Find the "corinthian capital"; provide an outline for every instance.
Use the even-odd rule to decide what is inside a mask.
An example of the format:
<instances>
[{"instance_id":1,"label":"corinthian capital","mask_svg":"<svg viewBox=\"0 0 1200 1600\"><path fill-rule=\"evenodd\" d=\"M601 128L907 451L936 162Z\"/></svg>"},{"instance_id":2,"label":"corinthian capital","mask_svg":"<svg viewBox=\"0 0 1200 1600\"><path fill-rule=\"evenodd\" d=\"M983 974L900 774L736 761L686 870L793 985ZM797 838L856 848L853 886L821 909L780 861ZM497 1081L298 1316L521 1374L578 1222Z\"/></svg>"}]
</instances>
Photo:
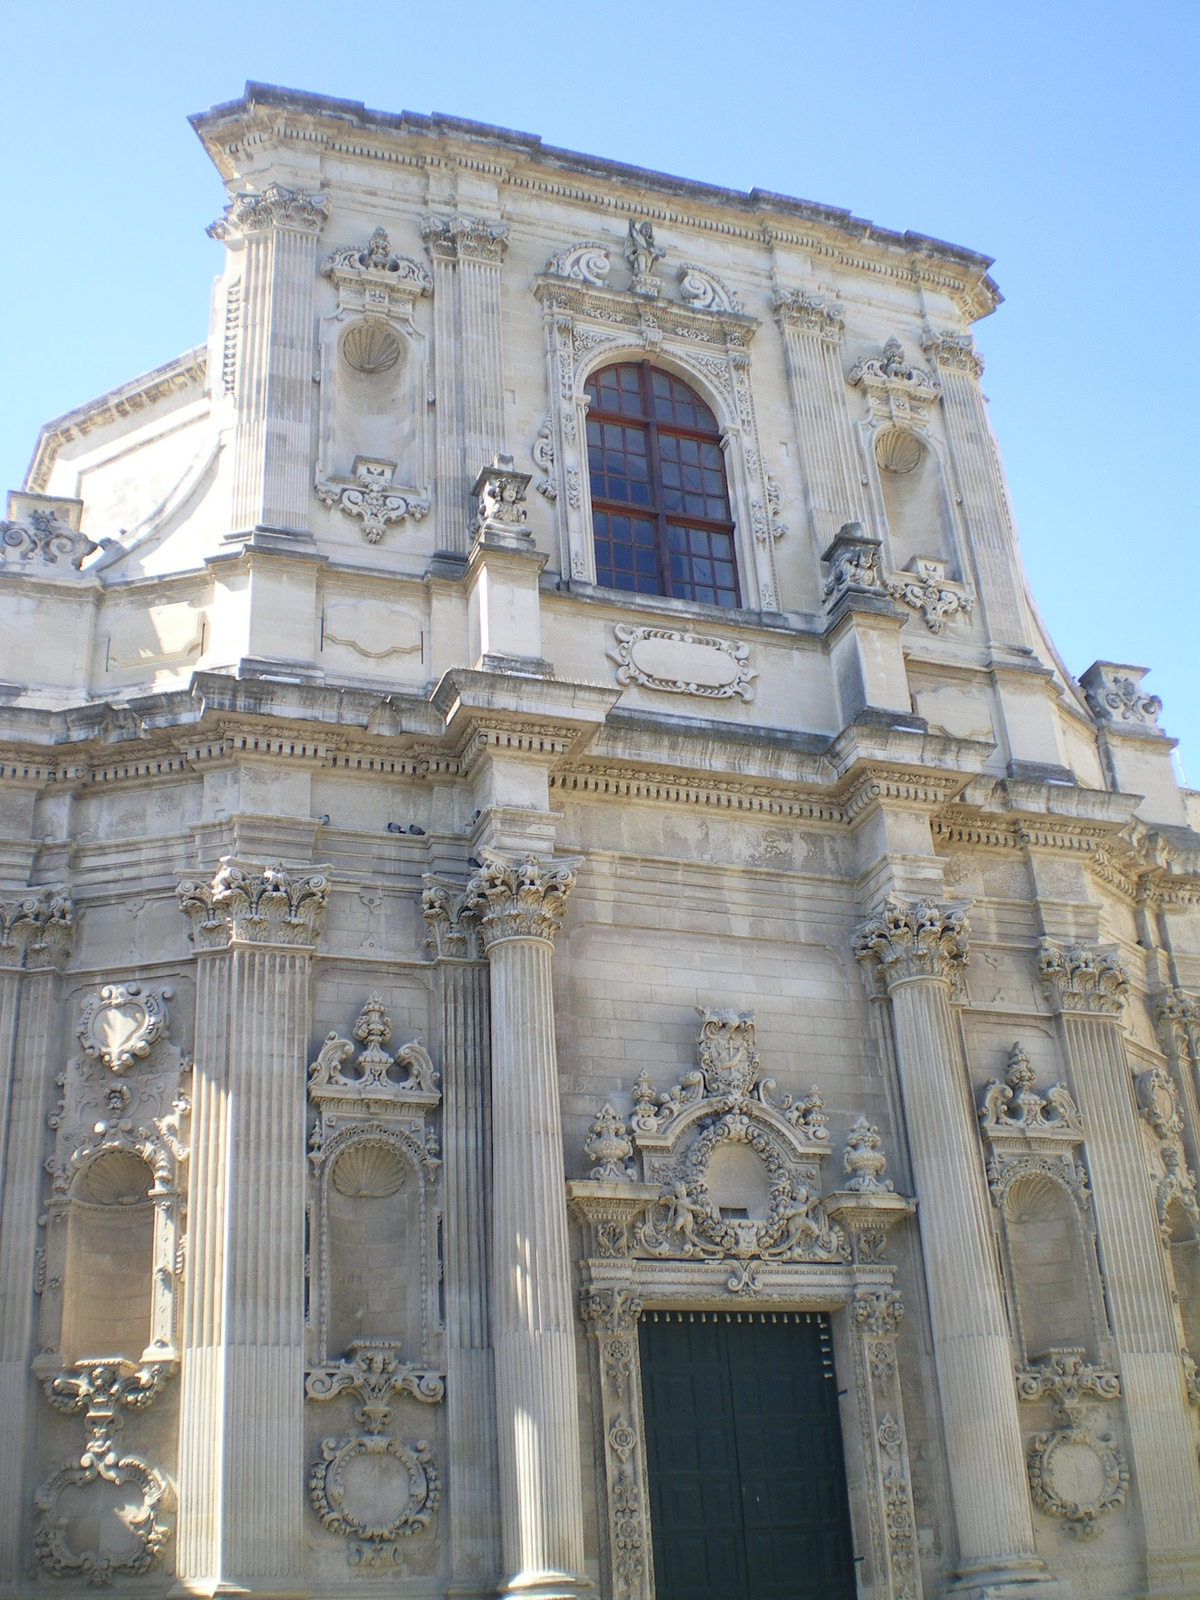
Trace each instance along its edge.
<instances>
[{"instance_id":1,"label":"corinthian capital","mask_svg":"<svg viewBox=\"0 0 1200 1600\"><path fill-rule=\"evenodd\" d=\"M1154 1011L1156 1029L1165 1053L1171 1057L1187 1061L1192 1051L1192 1040L1200 1038L1200 1001L1177 988L1162 990L1155 998Z\"/></svg>"},{"instance_id":2,"label":"corinthian capital","mask_svg":"<svg viewBox=\"0 0 1200 1600\"><path fill-rule=\"evenodd\" d=\"M940 370L952 370L964 372L977 379L981 376L984 365L983 361L970 334L957 334L947 330L935 333L931 332L922 340L922 346L926 353L937 365Z\"/></svg>"},{"instance_id":3,"label":"corinthian capital","mask_svg":"<svg viewBox=\"0 0 1200 1600\"><path fill-rule=\"evenodd\" d=\"M197 949L220 949L231 943L274 945L311 949L315 945L329 889L329 880L320 872L293 878L280 863L263 868L249 867L223 857L221 868L211 883L183 880L176 890L181 908L192 924L192 936Z\"/></svg>"},{"instance_id":4,"label":"corinthian capital","mask_svg":"<svg viewBox=\"0 0 1200 1600\"><path fill-rule=\"evenodd\" d=\"M74 931L74 908L70 897L64 890L45 888L33 890L18 898L0 900L0 969L52 967L60 965L69 951Z\"/></svg>"},{"instance_id":5,"label":"corinthian capital","mask_svg":"<svg viewBox=\"0 0 1200 1600\"><path fill-rule=\"evenodd\" d=\"M437 960L476 960L480 957L478 915L476 907L466 903L469 890L442 882L428 873L423 880L422 909L427 929L426 946Z\"/></svg>"},{"instance_id":6,"label":"corinthian capital","mask_svg":"<svg viewBox=\"0 0 1200 1600\"><path fill-rule=\"evenodd\" d=\"M518 864L507 861L495 852L485 850L483 866L468 883L465 896L465 907L477 915L485 951L502 940L535 938L551 942L559 927L567 895L575 883L575 873L569 868L542 861L534 854L525 854Z\"/></svg>"},{"instance_id":7,"label":"corinthian capital","mask_svg":"<svg viewBox=\"0 0 1200 1600\"><path fill-rule=\"evenodd\" d=\"M857 959L876 963L886 985L911 978L926 977L950 980L968 960L969 926L964 911L942 906L929 899L910 904L894 896L888 898L881 912L862 926L855 934L853 948Z\"/></svg>"},{"instance_id":8,"label":"corinthian capital","mask_svg":"<svg viewBox=\"0 0 1200 1600\"><path fill-rule=\"evenodd\" d=\"M1063 1012L1080 1012L1118 1016L1130 988L1128 975L1115 953L1097 951L1078 946L1063 946L1044 936L1039 942L1037 957L1038 972L1056 1009Z\"/></svg>"},{"instance_id":9,"label":"corinthian capital","mask_svg":"<svg viewBox=\"0 0 1200 1600\"><path fill-rule=\"evenodd\" d=\"M282 229L319 236L328 217L330 203L325 195L284 187L272 182L258 194L247 193L234 196L219 219L206 230L211 238L222 240Z\"/></svg>"},{"instance_id":10,"label":"corinthian capital","mask_svg":"<svg viewBox=\"0 0 1200 1600\"><path fill-rule=\"evenodd\" d=\"M499 263L507 250L509 225L460 214L447 217L426 216L421 223L422 236L432 258L451 261L470 259Z\"/></svg>"},{"instance_id":11,"label":"corinthian capital","mask_svg":"<svg viewBox=\"0 0 1200 1600\"><path fill-rule=\"evenodd\" d=\"M809 293L802 289L786 290L776 287L774 305L781 328L791 328L797 331L815 334L828 344L837 345L841 343L844 330L844 305L829 295Z\"/></svg>"}]
</instances>

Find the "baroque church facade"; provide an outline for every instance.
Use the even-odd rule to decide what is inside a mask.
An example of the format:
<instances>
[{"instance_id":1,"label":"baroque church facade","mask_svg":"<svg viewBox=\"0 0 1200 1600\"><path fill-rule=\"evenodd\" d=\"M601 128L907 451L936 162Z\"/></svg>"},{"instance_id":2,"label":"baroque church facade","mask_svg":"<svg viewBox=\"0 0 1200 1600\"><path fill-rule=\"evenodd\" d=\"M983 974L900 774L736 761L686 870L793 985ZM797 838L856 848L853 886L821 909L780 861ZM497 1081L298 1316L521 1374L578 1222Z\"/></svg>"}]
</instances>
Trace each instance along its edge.
<instances>
[{"instance_id":1,"label":"baroque church facade","mask_svg":"<svg viewBox=\"0 0 1200 1600\"><path fill-rule=\"evenodd\" d=\"M1142 667L1101 661L1073 680L1029 598L970 327L1000 303L984 256L767 192L734 193L559 150L508 130L254 86L193 122L228 191L205 343L44 427L0 541L0 1594L599 1597L603 1600L995 1600L1200 1594L1200 795L1180 790Z\"/></svg>"}]
</instances>

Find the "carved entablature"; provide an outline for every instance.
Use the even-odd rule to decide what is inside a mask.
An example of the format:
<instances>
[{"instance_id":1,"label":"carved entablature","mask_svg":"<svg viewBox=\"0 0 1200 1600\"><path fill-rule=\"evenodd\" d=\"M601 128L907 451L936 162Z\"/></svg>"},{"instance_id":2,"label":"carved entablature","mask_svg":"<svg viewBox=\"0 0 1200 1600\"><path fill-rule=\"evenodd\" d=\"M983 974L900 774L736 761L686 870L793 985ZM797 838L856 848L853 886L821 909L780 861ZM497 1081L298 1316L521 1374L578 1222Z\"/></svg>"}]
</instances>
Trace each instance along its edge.
<instances>
[{"instance_id":1,"label":"carved entablature","mask_svg":"<svg viewBox=\"0 0 1200 1600\"><path fill-rule=\"evenodd\" d=\"M1039 941L1037 956L1038 973L1055 1009L1062 1012L1120 1016L1129 990L1129 977L1115 952L1089 949L1081 946L1062 946L1046 936Z\"/></svg>"},{"instance_id":2,"label":"carved entablature","mask_svg":"<svg viewBox=\"0 0 1200 1600\"><path fill-rule=\"evenodd\" d=\"M669 283L658 271L666 254L648 222L632 222L622 249L629 273L624 287L609 282L618 243L586 240L555 253L531 287L543 309L550 411L535 448L535 461L548 476L542 490L555 508L563 572L586 584L596 581L590 507L587 496L586 381L596 368L619 360L659 359L699 389L718 417L726 439L726 463L746 605L774 611L779 605L773 546L786 529L780 516L781 494L762 457L750 375L749 345L761 323L745 312L735 290L708 268L687 261L676 268L679 300L668 298Z\"/></svg>"},{"instance_id":3,"label":"carved entablature","mask_svg":"<svg viewBox=\"0 0 1200 1600\"><path fill-rule=\"evenodd\" d=\"M894 424L903 428L913 427L923 431L927 427L929 409L939 397L938 387L929 373L907 362L900 342L893 337L888 340L878 358L858 361L852 368L847 380L851 386L860 388L866 398L870 420L877 425Z\"/></svg>"},{"instance_id":4,"label":"carved entablature","mask_svg":"<svg viewBox=\"0 0 1200 1600\"><path fill-rule=\"evenodd\" d=\"M60 967L69 952L75 929L75 914L71 897L62 889L44 888L29 891L16 898L0 900L0 969L31 969Z\"/></svg>"},{"instance_id":5,"label":"carved entablature","mask_svg":"<svg viewBox=\"0 0 1200 1600\"><path fill-rule=\"evenodd\" d=\"M230 241L250 235L280 229L319 237L328 218L331 203L325 194L288 188L272 182L260 192L235 195L228 203L222 216L207 228L208 236L220 241Z\"/></svg>"},{"instance_id":6,"label":"carved entablature","mask_svg":"<svg viewBox=\"0 0 1200 1600\"><path fill-rule=\"evenodd\" d=\"M261 868L224 857L213 881L182 880L176 889L180 907L191 923L191 936L198 951L223 949L232 943L308 948L315 947L329 890L329 879L321 872L291 874L281 863Z\"/></svg>"},{"instance_id":7,"label":"carved entablature","mask_svg":"<svg viewBox=\"0 0 1200 1600\"><path fill-rule=\"evenodd\" d=\"M1084 1141L1084 1131L1075 1102L1064 1084L1059 1083L1041 1093L1034 1087L1036 1075L1025 1051L1018 1041L1009 1052L1005 1082L994 1078L984 1089L978 1111L981 1135L985 1146L988 1179L994 1203L1001 1207L1007 1187L1020 1175L1038 1170L1056 1178L1072 1195L1080 1209L1086 1209L1089 1198L1087 1174L1078 1154Z\"/></svg>"}]
</instances>

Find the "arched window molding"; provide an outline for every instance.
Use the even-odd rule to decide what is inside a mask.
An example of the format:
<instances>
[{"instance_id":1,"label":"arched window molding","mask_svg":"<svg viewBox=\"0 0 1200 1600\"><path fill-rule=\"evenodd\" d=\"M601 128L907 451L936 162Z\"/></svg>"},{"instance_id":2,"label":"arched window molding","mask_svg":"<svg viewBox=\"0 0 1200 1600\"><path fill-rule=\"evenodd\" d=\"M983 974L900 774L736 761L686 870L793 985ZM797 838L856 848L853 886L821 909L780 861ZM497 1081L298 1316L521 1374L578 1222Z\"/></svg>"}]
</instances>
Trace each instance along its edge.
<instances>
[{"instance_id":1,"label":"arched window molding","mask_svg":"<svg viewBox=\"0 0 1200 1600\"><path fill-rule=\"evenodd\" d=\"M711 273L686 263L678 267L680 302L646 294L646 273L627 292L606 286L614 245L591 243L557 254L532 286L543 311L549 414L533 448L534 462L547 476L542 488L555 507L563 580L587 586L596 582L586 451L586 381L599 368L616 362L650 360L694 388L716 416L721 430L735 534L742 608L774 611L781 609L773 543L785 530L778 516L780 495L763 462L752 391L749 348L760 322L742 311L734 294Z\"/></svg>"}]
</instances>

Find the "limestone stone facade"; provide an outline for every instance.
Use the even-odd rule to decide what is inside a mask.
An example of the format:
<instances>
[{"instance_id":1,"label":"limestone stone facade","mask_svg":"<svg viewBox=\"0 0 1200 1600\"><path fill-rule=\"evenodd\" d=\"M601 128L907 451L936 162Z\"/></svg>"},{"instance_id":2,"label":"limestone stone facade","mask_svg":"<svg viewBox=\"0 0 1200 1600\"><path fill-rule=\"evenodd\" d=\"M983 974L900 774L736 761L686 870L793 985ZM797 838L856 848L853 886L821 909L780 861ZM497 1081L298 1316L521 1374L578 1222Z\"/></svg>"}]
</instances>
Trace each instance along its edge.
<instances>
[{"instance_id":1,"label":"limestone stone facade","mask_svg":"<svg viewBox=\"0 0 1200 1600\"><path fill-rule=\"evenodd\" d=\"M652 1600L656 1525L638 1325L651 1316L820 1317L836 1378L854 1586L862 1600L1200 1594L1200 795L1180 790L1142 667L1098 661L1077 683L1059 660L1028 595L971 328L1000 302L983 256L772 193L732 193L546 147L528 135L254 86L193 122L228 191L205 343L45 427L0 538L0 1594L494 1595Z\"/></svg>"}]
</instances>

